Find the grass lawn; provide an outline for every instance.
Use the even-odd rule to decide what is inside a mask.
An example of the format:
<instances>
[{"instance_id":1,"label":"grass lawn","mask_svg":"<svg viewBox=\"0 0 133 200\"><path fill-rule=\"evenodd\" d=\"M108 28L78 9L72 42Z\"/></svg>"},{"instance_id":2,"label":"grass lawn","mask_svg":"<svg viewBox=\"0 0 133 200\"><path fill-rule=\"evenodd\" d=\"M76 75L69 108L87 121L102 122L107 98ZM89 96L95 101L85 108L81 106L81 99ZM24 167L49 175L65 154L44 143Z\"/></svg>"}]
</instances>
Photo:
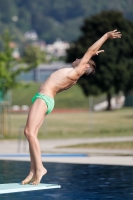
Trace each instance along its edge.
<instances>
[{"instance_id":1,"label":"grass lawn","mask_svg":"<svg viewBox=\"0 0 133 200\"><path fill-rule=\"evenodd\" d=\"M30 107L31 103L31 99L33 96L37 91L40 85L41 84L30 83L26 83L26 84L19 86L16 88L12 90L12 105L18 105L20 106L25 105L29 105Z\"/></svg>"},{"instance_id":2,"label":"grass lawn","mask_svg":"<svg viewBox=\"0 0 133 200\"><path fill-rule=\"evenodd\" d=\"M100 137L125 136L133 136L133 110L132 108L124 109L114 111L106 112L108 111L100 112L93 112L65 113L54 113L54 112L47 116L39 132L39 138L79 138ZM5 137L8 138L17 138L20 133L23 134L23 129L25 125L27 117L27 114L12 114L10 118L10 123L11 123L9 135Z\"/></svg>"},{"instance_id":3,"label":"grass lawn","mask_svg":"<svg viewBox=\"0 0 133 200\"><path fill-rule=\"evenodd\" d=\"M99 143L93 143L87 144L89 143L81 144L74 145L59 147L60 148L89 148L94 149L92 148L99 149L126 149L133 150L133 141L127 141L125 142L107 142L101 143L103 142Z\"/></svg>"}]
</instances>

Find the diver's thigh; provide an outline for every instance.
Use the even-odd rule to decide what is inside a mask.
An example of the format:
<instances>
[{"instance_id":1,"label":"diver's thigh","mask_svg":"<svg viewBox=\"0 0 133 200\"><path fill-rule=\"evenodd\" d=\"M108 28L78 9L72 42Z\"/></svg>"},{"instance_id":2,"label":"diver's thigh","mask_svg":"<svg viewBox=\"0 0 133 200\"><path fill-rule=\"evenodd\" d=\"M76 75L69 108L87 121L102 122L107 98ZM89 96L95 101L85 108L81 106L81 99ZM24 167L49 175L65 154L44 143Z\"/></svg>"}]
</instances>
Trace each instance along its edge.
<instances>
[{"instance_id":1,"label":"diver's thigh","mask_svg":"<svg viewBox=\"0 0 133 200\"><path fill-rule=\"evenodd\" d=\"M47 106L45 102L46 101L44 101L41 99L36 99L36 100L31 107L29 113L26 126L30 129L34 129L34 130L42 123L44 119L46 114L45 114L47 111Z\"/></svg>"}]
</instances>

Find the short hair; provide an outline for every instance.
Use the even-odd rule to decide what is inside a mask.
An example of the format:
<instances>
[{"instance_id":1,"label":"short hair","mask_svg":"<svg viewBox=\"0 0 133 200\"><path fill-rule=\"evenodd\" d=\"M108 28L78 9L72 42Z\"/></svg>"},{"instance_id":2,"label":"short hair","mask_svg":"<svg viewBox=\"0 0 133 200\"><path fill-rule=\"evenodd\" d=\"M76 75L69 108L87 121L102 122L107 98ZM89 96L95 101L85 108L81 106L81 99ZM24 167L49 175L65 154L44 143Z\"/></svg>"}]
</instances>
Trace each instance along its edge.
<instances>
[{"instance_id":1,"label":"short hair","mask_svg":"<svg viewBox=\"0 0 133 200\"><path fill-rule=\"evenodd\" d=\"M87 75L96 73L95 72L96 64L91 58L88 62L88 63L90 67L89 67L86 69L84 74Z\"/></svg>"}]
</instances>

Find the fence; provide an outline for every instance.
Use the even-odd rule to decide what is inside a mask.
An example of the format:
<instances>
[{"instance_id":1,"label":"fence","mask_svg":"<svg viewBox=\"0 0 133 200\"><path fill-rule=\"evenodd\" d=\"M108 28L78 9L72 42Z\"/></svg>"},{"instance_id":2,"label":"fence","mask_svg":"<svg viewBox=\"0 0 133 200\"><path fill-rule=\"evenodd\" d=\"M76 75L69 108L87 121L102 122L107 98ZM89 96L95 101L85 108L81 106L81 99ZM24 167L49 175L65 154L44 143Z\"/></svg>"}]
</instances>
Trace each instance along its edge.
<instances>
[{"instance_id":1,"label":"fence","mask_svg":"<svg viewBox=\"0 0 133 200\"><path fill-rule=\"evenodd\" d=\"M6 96L5 94L4 96L3 94L0 90L0 136L1 138L5 136L6 136L11 133L11 111L10 113L11 107L11 91L7 92Z\"/></svg>"}]
</instances>

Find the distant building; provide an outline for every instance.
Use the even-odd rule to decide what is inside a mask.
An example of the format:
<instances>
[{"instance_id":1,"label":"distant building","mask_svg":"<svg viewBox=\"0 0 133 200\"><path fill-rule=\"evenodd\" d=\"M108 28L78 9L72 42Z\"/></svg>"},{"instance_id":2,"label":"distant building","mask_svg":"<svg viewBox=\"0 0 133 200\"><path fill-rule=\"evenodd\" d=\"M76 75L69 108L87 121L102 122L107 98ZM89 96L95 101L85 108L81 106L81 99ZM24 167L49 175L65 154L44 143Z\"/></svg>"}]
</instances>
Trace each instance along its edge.
<instances>
[{"instance_id":1,"label":"distant building","mask_svg":"<svg viewBox=\"0 0 133 200\"><path fill-rule=\"evenodd\" d=\"M33 42L32 41L32 45L37 47L40 48L41 51L45 51L46 47L46 45L45 41L41 40L38 40Z\"/></svg>"},{"instance_id":2,"label":"distant building","mask_svg":"<svg viewBox=\"0 0 133 200\"><path fill-rule=\"evenodd\" d=\"M20 59L20 55L19 50L18 48L14 48L13 50L12 57L16 59Z\"/></svg>"},{"instance_id":3,"label":"distant building","mask_svg":"<svg viewBox=\"0 0 133 200\"><path fill-rule=\"evenodd\" d=\"M45 49L47 53L48 53L54 56L61 57L66 55L66 48L67 50L70 46L70 44L61 40L62 39L58 39L52 44L50 44L46 45L46 49Z\"/></svg>"},{"instance_id":4,"label":"distant building","mask_svg":"<svg viewBox=\"0 0 133 200\"><path fill-rule=\"evenodd\" d=\"M12 21L17 22L19 20L18 16L12 16L11 20L12 18Z\"/></svg>"},{"instance_id":5,"label":"distant building","mask_svg":"<svg viewBox=\"0 0 133 200\"><path fill-rule=\"evenodd\" d=\"M68 64L64 62L58 61L56 62L55 62L48 64L41 64L36 68L28 72L27 73L23 72L17 77L19 79L17 80L30 82L33 81L40 82L40 83L46 80L48 77L49 76L55 71L59 69L67 67L71 67L71 64Z\"/></svg>"},{"instance_id":6,"label":"distant building","mask_svg":"<svg viewBox=\"0 0 133 200\"><path fill-rule=\"evenodd\" d=\"M32 30L25 32L24 37L28 40L37 40L38 38L38 36L35 30Z\"/></svg>"},{"instance_id":7,"label":"distant building","mask_svg":"<svg viewBox=\"0 0 133 200\"><path fill-rule=\"evenodd\" d=\"M20 55L19 50L16 43L12 41L9 43L10 48L13 50L12 55L12 57L16 59L20 59Z\"/></svg>"}]
</instances>

